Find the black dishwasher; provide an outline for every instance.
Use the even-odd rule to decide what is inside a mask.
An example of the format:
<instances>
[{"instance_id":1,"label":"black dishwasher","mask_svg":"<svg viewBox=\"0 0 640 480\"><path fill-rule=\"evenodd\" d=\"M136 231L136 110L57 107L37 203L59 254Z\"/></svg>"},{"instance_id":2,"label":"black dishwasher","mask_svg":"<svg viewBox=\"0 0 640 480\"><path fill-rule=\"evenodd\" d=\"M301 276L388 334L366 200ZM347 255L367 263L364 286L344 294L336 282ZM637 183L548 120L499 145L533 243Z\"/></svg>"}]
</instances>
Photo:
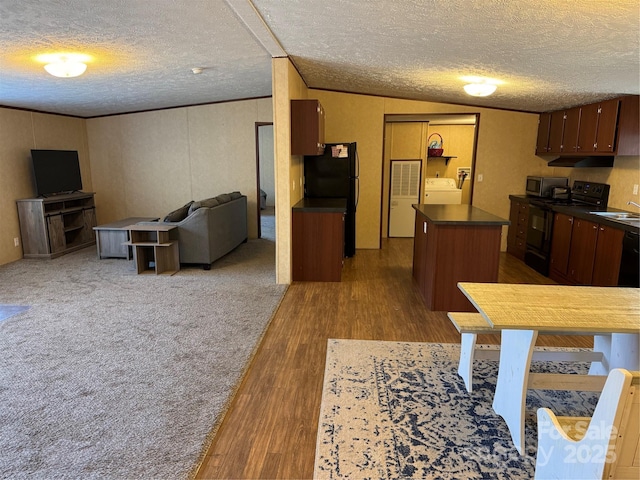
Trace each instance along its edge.
<instances>
[{"instance_id":1,"label":"black dishwasher","mask_svg":"<svg viewBox=\"0 0 640 480\"><path fill-rule=\"evenodd\" d=\"M626 231L623 240L623 247L620 270L618 282L618 286L631 287L640 287L640 277L639 273L640 265L640 257L639 253L640 243L640 237L638 233Z\"/></svg>"}]
</instances>

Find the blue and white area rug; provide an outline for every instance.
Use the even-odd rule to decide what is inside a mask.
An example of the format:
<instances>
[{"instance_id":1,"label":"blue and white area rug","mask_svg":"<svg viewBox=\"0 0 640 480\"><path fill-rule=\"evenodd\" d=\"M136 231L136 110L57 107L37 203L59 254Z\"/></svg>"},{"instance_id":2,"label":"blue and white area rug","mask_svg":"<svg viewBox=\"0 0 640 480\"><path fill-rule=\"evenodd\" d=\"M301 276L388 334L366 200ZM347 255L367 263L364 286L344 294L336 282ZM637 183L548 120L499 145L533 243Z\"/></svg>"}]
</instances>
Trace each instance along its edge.
<instances>
[{"instance_id":1,"label":"blue and white area rug","mask_svg":"<svg viewBox=\"0 0 640 480\"><path fill-rule=\"evenodd\" d=\"M534 476L536 444L536 410L542 406L552 408L557 415L592 416L599 395L589 392L577 392L530 390L527 397L526 428L526 455L520 455L514 447L505 423L491 408L497 372L497 361L477 361L474 368L474 392L469 394L457 372L459 345L447 344L411 343L329 339L314 468L314 479L360 478L364 479L424 478L429 479L528 479ZM533 362L532 371L587 373L587 363Z\"/></svg>"}]
</instances>

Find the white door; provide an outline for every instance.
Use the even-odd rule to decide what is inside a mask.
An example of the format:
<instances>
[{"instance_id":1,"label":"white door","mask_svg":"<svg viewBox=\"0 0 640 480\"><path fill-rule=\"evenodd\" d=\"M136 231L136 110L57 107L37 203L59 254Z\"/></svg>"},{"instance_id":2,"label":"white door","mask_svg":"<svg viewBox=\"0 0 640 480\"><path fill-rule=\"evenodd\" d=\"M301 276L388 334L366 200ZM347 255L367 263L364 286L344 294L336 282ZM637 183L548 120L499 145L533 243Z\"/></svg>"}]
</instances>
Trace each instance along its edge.
<instances>
[{"instance_id":1,"label":"white door","mask_svg":"<svg viewBox=\"0 0 640 480\"><path fill-rule=\"evenodd\" d=\"M390 198L389 221L389 237L414 237L415 211L411 205L419 203L420 178L421 160L391 160L391 179Z\"/></svg>"}]
</instances>

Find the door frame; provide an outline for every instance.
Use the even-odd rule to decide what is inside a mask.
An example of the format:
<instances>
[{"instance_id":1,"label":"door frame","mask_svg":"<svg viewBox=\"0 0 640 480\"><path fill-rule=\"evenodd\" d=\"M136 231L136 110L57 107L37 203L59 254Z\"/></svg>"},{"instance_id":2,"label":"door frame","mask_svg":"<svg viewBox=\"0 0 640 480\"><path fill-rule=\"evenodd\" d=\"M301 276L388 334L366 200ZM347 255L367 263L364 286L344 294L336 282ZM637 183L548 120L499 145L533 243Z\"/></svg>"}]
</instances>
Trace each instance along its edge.
<instances>
[{"instance_id":1,"label":"door frame","mask_svg":"<svg viewBox=\"0 0 640 480\"><path fill-rule=\"evenodd\" d=\"M256 157L256 181L257 215L257 238L261 238L261 210L260 205L261 201L260 192L260 152L259 131L260 127L266 126L270 125L273 126L273 122L255 122L255 135Z\"/></svg>"}]
</instances>

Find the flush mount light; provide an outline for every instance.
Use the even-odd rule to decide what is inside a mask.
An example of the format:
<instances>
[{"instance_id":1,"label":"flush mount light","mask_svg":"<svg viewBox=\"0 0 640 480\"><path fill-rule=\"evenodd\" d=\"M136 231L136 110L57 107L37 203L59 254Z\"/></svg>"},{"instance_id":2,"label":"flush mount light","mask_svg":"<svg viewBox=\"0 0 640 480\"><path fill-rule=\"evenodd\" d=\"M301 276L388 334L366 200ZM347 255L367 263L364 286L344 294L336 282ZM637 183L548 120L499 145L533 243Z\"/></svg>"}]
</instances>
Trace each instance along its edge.
<instances>
[{"instance_id":1,"label":"flush mount light","mask_svg":"<svg viewBox=\"0 0 640 480\"><path fill-rule=\"evenodd\" d=\"M463 87L466 93L473 96L482 97L490 95L496 91L498 84L504 83L502 81L490 78L474 76L465 76L459 78L462 80L469 83Z\"/></svg>"},{"instance_id":2,"label":"flush mount light","mask_svg":"<svg viewBox=\"0 0 640 480\"><path fill-rule=\"evenodd\" d=\"M77 54L47 54L38 56L38 60L45 63L44 68L50 74L57 77L66 78L70 78L80 76L86 71L87 67L85 62L92 58L87 55Z\"/></svg>"},{"instance_id":3,"label":"flush mount light","mask_svg":"<svg viewBox=\"0 0 640 480\"><path fill-rule=\"evenodd\" d=\"M482 97L490 95L496 91L497 87L495 84L481 83L474 83L472 84L468 84L463 87L466 93L472 96Z\"/></svg>"}]
</instances>

